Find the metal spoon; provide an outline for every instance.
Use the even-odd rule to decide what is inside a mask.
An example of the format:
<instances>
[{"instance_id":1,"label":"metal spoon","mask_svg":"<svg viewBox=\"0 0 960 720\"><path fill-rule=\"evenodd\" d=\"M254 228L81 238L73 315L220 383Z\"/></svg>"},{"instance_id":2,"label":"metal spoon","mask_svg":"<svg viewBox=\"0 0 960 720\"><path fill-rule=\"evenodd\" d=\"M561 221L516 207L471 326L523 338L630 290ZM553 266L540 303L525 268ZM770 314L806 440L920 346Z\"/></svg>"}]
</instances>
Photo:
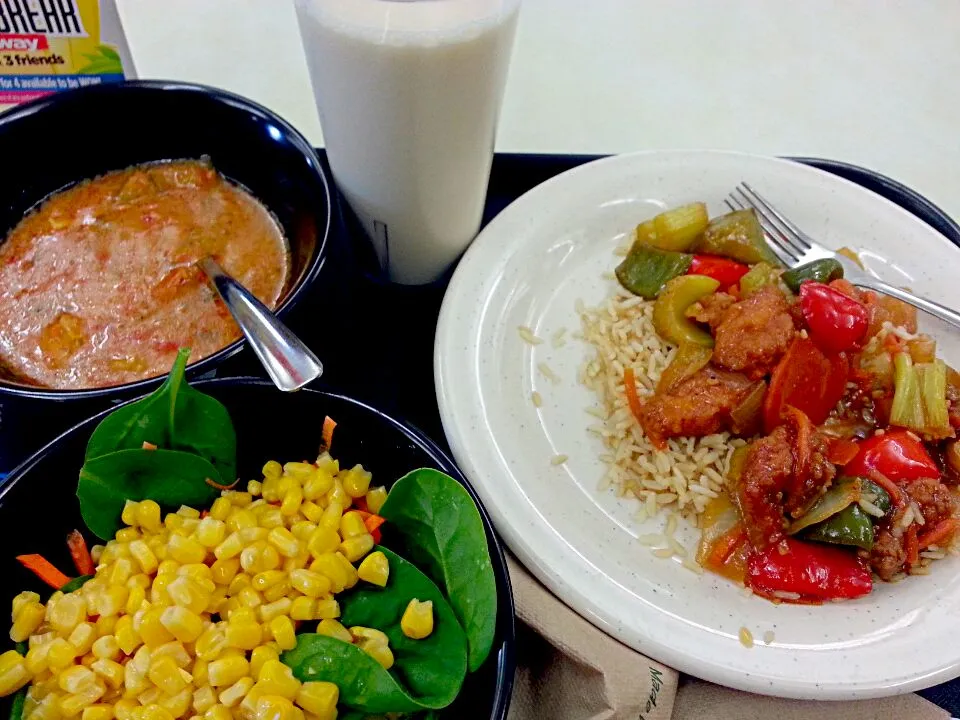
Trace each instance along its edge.
<instances>
[{"instance_id":1,"label":"metal spoon","mask_svg":"<svg viewBox=\"0 0 960 720\"><path fill-rule=\"evenodd\" d=\"M288 392L297 390L320 376L324 370L322 364L315 354L264 305L236 280L225 272L212 258L206 257L198 263L210 279L274 384L282 391Z\"/></svg>"}]
</instances>

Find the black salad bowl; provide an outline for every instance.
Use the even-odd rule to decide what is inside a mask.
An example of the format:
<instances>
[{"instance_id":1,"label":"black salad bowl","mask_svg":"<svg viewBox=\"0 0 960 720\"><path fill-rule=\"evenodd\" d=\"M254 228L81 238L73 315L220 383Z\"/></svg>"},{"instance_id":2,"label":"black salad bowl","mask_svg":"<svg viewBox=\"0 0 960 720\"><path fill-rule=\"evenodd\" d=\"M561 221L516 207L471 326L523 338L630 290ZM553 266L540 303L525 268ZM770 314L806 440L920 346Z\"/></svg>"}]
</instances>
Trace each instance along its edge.
<instances>
[{"instance_id":1,"label":"black salad bowl","mask_svg":"<svg viewBox=\"0 0 960 720\"><path fill-rule=\"evenodd\" d=\"M217 170L252 193L276 216L290 244L293 272L277 310L281 317L298 302L316 279L324 263L331 226L331 191L315 151L307 140L282 118L256 103L232 93L199 85L162 81L131 81L87 87L53 95L0 114L0 155L8 164L8 170L0 175L0 243L24 215L52 193L104 173L151 161L209 158ZM0 395L52 400L116 399L140 394L163 381L160 377L112 387L77 390L57 390L18 383L0 370ZM189 367L187 377L196 377L212 370L243 347L242 339Z\"/></svg>"},{"instance_id":2,"label":"black salad bowl","mask_svg":"<svg viewBox=\"0 0 960 720\"><path fill-rule=\"evenodd\" d=\"M503 550L478 497L451 460L425 435L369 406L343 396L307 389L290 394L280 392L267 382L247 377L194 382L194 387L220 400L229 410L237 432L239 478L255 479L266 460L307 460L317 457L322 419L328 415L337 421L332 450L343 466L360 463L373 473L374 483L388 485L413 469L431 467L448 473L465 487L480 509L497 584L498 603L496 633L490 656L477 672L469 674L455 703L439 713L441 718L505 720L509 706L515 670L514 605ZM20 554L40 553L66 573L73 569L64 538L74 527L82 530L90 543L96 539L84 528L75 491L87 441L105 412L77 424L15 469L0 485L0 572L0 604L8 618L11 599L20 591L33 590L46 597L51 591L14 560ZM7 717L10 698L0 700L0 716ZM385 533L387 545L403 554L403 550ZM0 651L7 649L5 642L0 642Z\"/></svg>"}]
</instances>

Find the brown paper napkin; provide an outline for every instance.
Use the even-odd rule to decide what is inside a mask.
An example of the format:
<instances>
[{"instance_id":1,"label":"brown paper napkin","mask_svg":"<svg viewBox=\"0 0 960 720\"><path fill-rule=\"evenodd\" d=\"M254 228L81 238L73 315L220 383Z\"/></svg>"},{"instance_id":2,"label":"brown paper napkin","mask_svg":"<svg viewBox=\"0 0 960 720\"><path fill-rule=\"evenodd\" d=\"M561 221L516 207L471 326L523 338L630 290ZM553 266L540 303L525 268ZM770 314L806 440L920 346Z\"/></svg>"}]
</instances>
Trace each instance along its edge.
<instances>
[{"instance_id":1,"label":"brown paper napkin","mask_svg":"<svg viewBox=\"0 0 960 720\"><path fill-rule=\"evenodd\" d=\"M912 720L948 720L951 715L917 695L853 702L823 703L777 699L732 690L687 677L636 652L597 629L564 604L527 573L512 556L508 562L517 607L518 667L508 720L742 720L811 720L829 717L835 720L873 720L879 718L900 718Z\"/></svg>"}]
</instances>

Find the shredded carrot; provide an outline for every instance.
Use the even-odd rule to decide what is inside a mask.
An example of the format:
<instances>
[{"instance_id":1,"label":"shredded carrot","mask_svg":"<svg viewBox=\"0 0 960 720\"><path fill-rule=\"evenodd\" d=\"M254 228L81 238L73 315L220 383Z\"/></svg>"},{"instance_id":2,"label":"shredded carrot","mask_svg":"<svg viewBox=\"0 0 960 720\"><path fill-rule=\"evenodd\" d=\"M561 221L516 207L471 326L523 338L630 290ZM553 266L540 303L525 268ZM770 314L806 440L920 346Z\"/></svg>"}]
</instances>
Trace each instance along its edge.
<instances>
[{"instance_id":1,"label":"shredded carrot","mask_svg":"<svg viewBox=\"0 0 960 720\"><path fill-rule=\"evenodd\" d=\"M366 516L371 514L369 511L365 497L353 498L353 505L356 510L360 512Z\"/></svg>"},{"instance_id":2,"label":"shredded carrot","mask_svg":"<svg viewBox=\"0 0 960 720\"><path fill-rule=\"evenodd\" d=\"M216 482L209 478L206 478L205 481L206 484L218 490L225 491L230 490L235 487L239 480L239 478L232 483L228 485L223 485Z\"/></svg>"},{"instance_id":3,"label":"shredded carrot","mask_svg":"<svg viewBox=\"0 0 960 720\"><path fill-rule=\"evenodd\" d=\"M323 452L328 450L332 447L333 434L337 424L333 419L327 416L324 419L322 427L322 437L320 451Z\"/></svg>"},{"instance_id":4,"label":"shredded carrot","mask_svg":"<svg viewBox=\"0 0 960 720\"><path fill-rule=\"evenodd\" d=\"M958 522L956 518L949 518L941 521L928 531L918 537L918 544L920 551L932 545L937 545L952 535L957 530Z\"/></svg>"},{"instance_id":5,"label":"shredded carrot","mask_svg":"<svg viewBox=\"0 0 960 720\"><path fill-rule=\"evenodd\" d=\"M200 516L200 520L204 519L209 516L209 511L205 509L206 510L201 511Z\"/></svg>"},{"instance_id":6,"label":"shredded carrot","mask_svg":"<svg viewBox=\"0 0 960 720\"><path fill-rule=\"evenodd\" d=\"M893 354L899 352L901 348L901 341L899 337L892 333L889 333L884 339L883 343L884 349Z\"/></svg>"},{"instance_id":7,"label":"shredded carrot","mask_svg":"<svg viewBox=\"0 0 960 720\"><path fill-rule=\"evenodd\" d=\"M80 575L91 575L95 573L95 564L89 551L82 535L78 530L73 530L67 537L67 544L76 569Z\"/></svg>"},{"instance_id":8,"label":"shredded carrot","mask_svg":"<svg viewBox=\"0 0 960 720\"><path fill-rule=\"evenodd\" d=\"M906 564L910 567L916 566L919 559L919 546L915 522L910 524L905 533Z\"/></svg>"},{"instance_id":9,"label":"shredded carrot","mask_svg":"<svg viewBox=\"0 0 960 720\"><path fill-rule=\"evenodd\" d=\"M859 446L855 442L845 439L835 439L830 445L827 456L828 460L835 465L844 466L853 460L859 452Z\"/></svg>"},{"instance_id":10,"label":"shredded carrot","mask_svg":"<svg viewBox=\"0 0 960 720\"><path fill-rule=\"evenodd\" d=\"M158 449L158 446L154 444L147 441L142 442L142 449L147 450L154 450Z\"/></svg>"},{"instance_id":11,"label":"shredded carrot","mask_svg":"<svg viewBox=\"0 0 960 720\"><path fill-rule=\"evenodd\" d=\"M23 566L32 572L41 580L54 589L59 589L72 580L59 570L42 556L38 554L28 554L26 555L21 555L16 558Z\"/></svg>"},{"instance_id":12,"label":"shredded carrot","mask_svg":"<svg viewBox=\"0 0 960 720\"><path fill-rule=\"evenodd\" d=\"M371 514L364 519L365 526L371 534L375 531L385 522L385 518L375 514Z\"/></svg>"},{"instance_id":13,"label":"shredded carrot","mask_svg":"<svg viewBox=\"0 0 960 720\"><path fill-rule=\"evenodd\" d=\"M868 478L885 490L890 496L891 500L895 505L900 506L902 502L902 495L900 490L894 482L880 473L875 469L871 469L868 473Z\"/></svg>"},{"instance_id":14,"label":"shredded carrot","mask_svg":"<svg viewBox=\"0 0 960 720\"><path fill-rule=\"evenodd\" d=\"M746 539L746 535L742 526L738 524L726 533L715 540L705 560L705 564L708 569L715 569L723 566L730 557L736 550Z\"/></svg>"},{"instance_id":15,"label":"shredded carrot","mask_svg":"<svg viewBox=\"0 0 960 720\"><path fill-rule=\"evenodd\" d=\"M642 404L636 390L636 383L635 374L633 368L628 367L624 369L624 378L625 391L629 407L632 413L639 423L642 413Z\"/></svg>"}]
</instances>

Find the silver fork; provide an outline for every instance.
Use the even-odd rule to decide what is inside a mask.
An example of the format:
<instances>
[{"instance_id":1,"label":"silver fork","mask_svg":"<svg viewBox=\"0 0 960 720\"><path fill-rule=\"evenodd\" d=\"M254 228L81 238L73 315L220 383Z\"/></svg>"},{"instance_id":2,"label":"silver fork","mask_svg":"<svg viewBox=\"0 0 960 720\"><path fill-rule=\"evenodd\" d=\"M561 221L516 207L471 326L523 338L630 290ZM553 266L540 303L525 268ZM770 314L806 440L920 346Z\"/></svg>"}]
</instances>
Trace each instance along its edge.
<instances>
[{"instance_id":1,"label":"silver fork","mask_svg":"<svg viewBox=\"0 0 960 720\"><path fill-rule=\"evenodd\" d=\"M801 230L776 209L746 182L742 182L726 199L727 206L733 210L753 208L764 230L768 245L781 261L790 268L820 259L830 258L838 261L843 266L845 278L858 287L874 290L899 299L927 312L960 329L960 312L887 283L865 272L852 259L826 248Z\"/></svg>"}]
</instances>

